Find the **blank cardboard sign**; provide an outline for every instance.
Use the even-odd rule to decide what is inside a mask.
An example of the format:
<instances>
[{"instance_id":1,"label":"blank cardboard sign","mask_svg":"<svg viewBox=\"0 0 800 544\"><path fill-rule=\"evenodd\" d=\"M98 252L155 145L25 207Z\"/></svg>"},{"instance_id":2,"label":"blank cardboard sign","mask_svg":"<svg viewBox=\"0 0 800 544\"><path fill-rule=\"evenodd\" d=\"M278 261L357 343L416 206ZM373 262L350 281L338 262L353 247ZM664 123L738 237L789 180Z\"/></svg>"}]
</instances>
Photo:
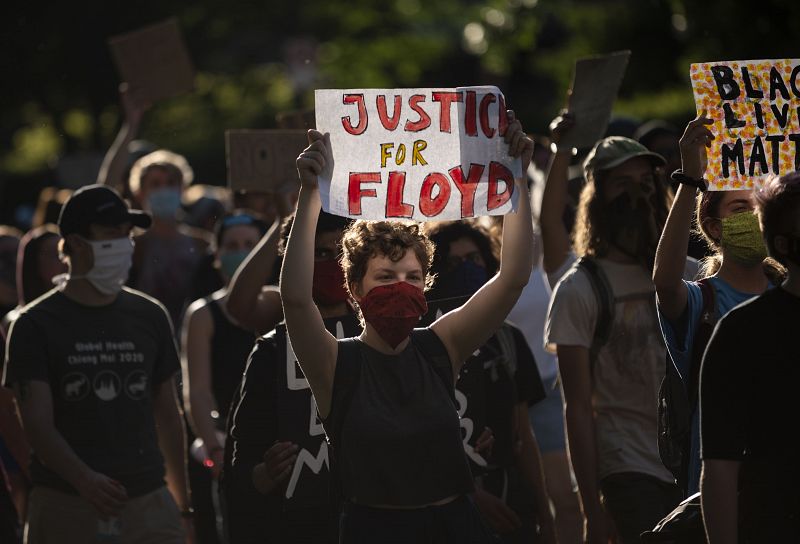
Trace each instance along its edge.
<instances>
[{"instance_id":1,"label":"blank cardboard sign","mask_svg":"<svg viewBox=\"0 0 800 544\"><path fill-rule=\"evenodd\" d=\"M296 159L308 145L306 130L226 130L226 143L229 187L235 191L258 191L277 192L299 188L299 182L296 165Z\"/></svg>"},{"instance_id":2,"label":"blank cardboard sign","mask_svg":"<svg viewBox=\"0 0 800 544\"><path fill-rule=\"evenodd\" d=\"M559 145L565 147L585 148L593 146L605 133L620 86L623 79L631 52L626 50L604 55L583 58L576 61L568 108L575 116L575 126L564 135Z\"/></svg>"},{"instance_id":3,"label":"blank cardboard sign","mask_svg":"<svg viewBox=\"0 0 800 544\"><path fill-rule=\"evenodd\" d=\"M182 94L194 88L194 70L176 18L170 18L165 21L148 26L138 30L110 38L109 45L115 62L122 80L138 93L142 100L152 102Z\"/></svg>"}]
</instances>

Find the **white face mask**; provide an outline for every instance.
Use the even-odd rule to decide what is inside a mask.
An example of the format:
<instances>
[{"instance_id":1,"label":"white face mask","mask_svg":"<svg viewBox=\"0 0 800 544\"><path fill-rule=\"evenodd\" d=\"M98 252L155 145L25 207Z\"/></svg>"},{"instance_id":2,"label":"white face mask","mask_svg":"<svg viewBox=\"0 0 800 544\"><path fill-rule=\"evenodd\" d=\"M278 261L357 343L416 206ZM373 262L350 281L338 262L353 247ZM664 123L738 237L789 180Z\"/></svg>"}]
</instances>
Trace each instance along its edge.
<instances>
[{"instance_id":1,"label":"white face mask","mask_svg":"<svg viewBox=\"0 0 800 544\"><path fill-rule=\"evenodd\" d=\"M105 295L112 295L117 293L121 290L128 278L129 271L132 265L132 257L134 249L133 240L129 237L108 240L96 241L85 240L92 247L94 259L93 267L85 274L81 275L64 274L53 279L54 283L60 286L70 279L87 279L101 293Z\"/></svg>"}]
</instances>

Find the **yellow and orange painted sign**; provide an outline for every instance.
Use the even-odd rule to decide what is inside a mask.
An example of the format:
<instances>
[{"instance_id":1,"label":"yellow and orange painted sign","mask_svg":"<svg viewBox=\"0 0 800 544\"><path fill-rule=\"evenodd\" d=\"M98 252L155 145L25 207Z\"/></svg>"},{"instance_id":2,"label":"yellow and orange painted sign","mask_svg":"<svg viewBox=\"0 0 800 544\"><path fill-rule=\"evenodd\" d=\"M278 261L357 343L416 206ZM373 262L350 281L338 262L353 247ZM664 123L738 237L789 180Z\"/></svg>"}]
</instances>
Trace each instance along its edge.
<instances>
[{"instance_id":1,"label":"yellow and orange painted sign","mask_svg":"<svg viewBox=\"0 0 800 544\"><path fill-rule=\"evenodd\" d=\"M690 66L690 75L698 114L705 110L714 123L710 127L716 138L708 152L708 165L705 175L711 190L729 190L754 188L772 175L781 175L800 169L800 59L780 59L697 63Z\"/></svg>"}]
</instances>

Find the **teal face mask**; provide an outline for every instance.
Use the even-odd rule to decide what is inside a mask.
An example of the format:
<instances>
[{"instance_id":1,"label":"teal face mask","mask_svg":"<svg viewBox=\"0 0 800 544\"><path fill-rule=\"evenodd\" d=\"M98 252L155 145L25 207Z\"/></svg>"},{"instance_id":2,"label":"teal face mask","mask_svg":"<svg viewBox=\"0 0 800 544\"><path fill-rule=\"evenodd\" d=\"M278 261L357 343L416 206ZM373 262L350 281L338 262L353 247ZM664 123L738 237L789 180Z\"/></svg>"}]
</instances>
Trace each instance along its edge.
<instances>
[{"instance_id":1,"label":"teal face mask","mask_svg":"<svg viewBox=\"0 0 800 544\"><path fill-rule=\"evenodd\" d=\"M221 270L227 279L232 278L238 268L245 259L249 255L249 251L240 251L220 255L219 258L221 266Z\"/></svg>"},{"instance_id":2,"label":"teal face mask","mask_svg":"<svg viewBox=\"0 0 800 544\"><path fill-rule=\"evenodd\" d=\"M722 227L722 234L720 242L726 257L730 257L739 262L746 265L754 265L763 261L767 256L767 252L757 217L753 212L741 212L721 219Z\"/></svg>"},{"instance_id":3,"label":"teal face mask","mask_svg":"<svg viewBox=\"0 0 800 544\"><path fill-rule=\"evenodd\" d=\"M154 191L148 196L147 201L149 207L149 211L156 217L160 219L174 219L181 204L181 195L179 190L166 187Z\"/></svg>"}]
</instances>

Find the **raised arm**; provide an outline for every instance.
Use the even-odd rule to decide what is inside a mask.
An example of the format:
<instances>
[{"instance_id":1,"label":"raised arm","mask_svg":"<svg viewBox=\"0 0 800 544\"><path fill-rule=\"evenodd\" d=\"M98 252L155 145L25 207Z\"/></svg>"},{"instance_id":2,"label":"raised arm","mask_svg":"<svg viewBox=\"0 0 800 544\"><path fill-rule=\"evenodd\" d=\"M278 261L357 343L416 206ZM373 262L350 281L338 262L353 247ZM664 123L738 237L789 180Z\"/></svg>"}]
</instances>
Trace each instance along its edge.
<instances>
[{"instance_id":1,"label":"raised arm","mask_svg":"<svg viewBox=\"0 0 800 544\"><path fill-rule=\"evenodd\" d=\"M333 157L331 152L329 135L324 136L314 129L308 132L310 145L296 160L301 182L301 188L295 217L285 253L281 272L280 289L285 321L293 349L312 390L320 415L324 418L329 414L337 352L337 341L326 329L319 311L312 298L315 232L321 205L317 176L324 175L329 178L333 168Z\"/></svg>"},{"instance_id":2,"label":"raised arm","mask_svg":"<svg viewBox=\"0 0 800 544\"><path fill-rule=\"evenodd\" d=\"M563 214L567 206L568 196L568 169L572 155L572 150L562 148L558 146L560 139L574 124L574 115L564 112L553 120L550 125L551 138L557 149L553 156L548 172L542 198L540 221L543 249L543 268L546 273L552 273L559 269L568 257L571 249L570 237L563 221Z\"/></svg>"},{"instance_id":3,"label":"raised arm","mask_svg":"<svg viewBox=\"0 0 800 544\"><path fill-rule=\"evenodd\" d=\"M278 255L278 241L280 237L280 220L278 219L253 249L234 275L229 286L226 307L229 312L243 328L253 331L260 335L271 331L283 318L280 295L276 287L264 285L271 272Z\"/></svg>"},{"instance_id":4,"label":"raised arm","mask_svg":"<svg viewBox=\"0 0 800 544\"><path fill-rule=\"evenodd\" d=\"M128 157L128 145L137 136L143 115L150 106L150 104L141 100L127 84L123 82L120 86L120 97L124 115L123 123L114 141L103 159L96 183L108 185L123 193L123 189L127 186L127 180L123 179Z\"/></svg>"},{"instance_id":5,"label":"raised arm","mask_svg":"<svg viewBox=\"0 0 800 544\"><path fill-rule=\"evenodd\" d=\"M659 242L655 258L653 277L659 308L664 316L670 320L678 319L686 308L688 293L686 284L682 281L685 265L697 189L683 184L679 187ZM707 159L706 150L714 136L706 126L714 122L705 116L705 111L688 124L680 142L683 173L690 177L700 179L704 175Z\"/></svg>"},{"instance_id":6,"label":"raised arm","mask_svg":"<svg viewBox=\"0 0 800 544\"><path fill-rule=\"evenodd\" d=\"M529 194L525 177L515 180L515 190L519 192L518 211L505 215L501 254L501 264L499 272L479 290L461 307L444 315L431 326L445 344L454 367L454 375L457 376L462 364L476 349L484 344L506 319L529 279L533 263L533 236ZM521 124L514 116L513 112L508 111L509 124L505 139L509 146L509 154L513 157L521 157L523 174L527 170L533 151L533 141L523 132Z\"/></svg>"},{"instance_id":7,"label":"raised arm","mask_svg":"<svg viewBox=\"0 0 800 544\"><path fill-rule=\"evenodd\" d=\"M182 343L183 397L187 418L196 435L203 439L208 457L215 463L211 470L215 477L219 475L223 460L223 447L217 436L217 429L211 414L217 408L212 389L211 366L211 339L213 335L213 321L205 299L199 299L188 308L185 316L181 338Z\"/></svg>"}]
</instances>

